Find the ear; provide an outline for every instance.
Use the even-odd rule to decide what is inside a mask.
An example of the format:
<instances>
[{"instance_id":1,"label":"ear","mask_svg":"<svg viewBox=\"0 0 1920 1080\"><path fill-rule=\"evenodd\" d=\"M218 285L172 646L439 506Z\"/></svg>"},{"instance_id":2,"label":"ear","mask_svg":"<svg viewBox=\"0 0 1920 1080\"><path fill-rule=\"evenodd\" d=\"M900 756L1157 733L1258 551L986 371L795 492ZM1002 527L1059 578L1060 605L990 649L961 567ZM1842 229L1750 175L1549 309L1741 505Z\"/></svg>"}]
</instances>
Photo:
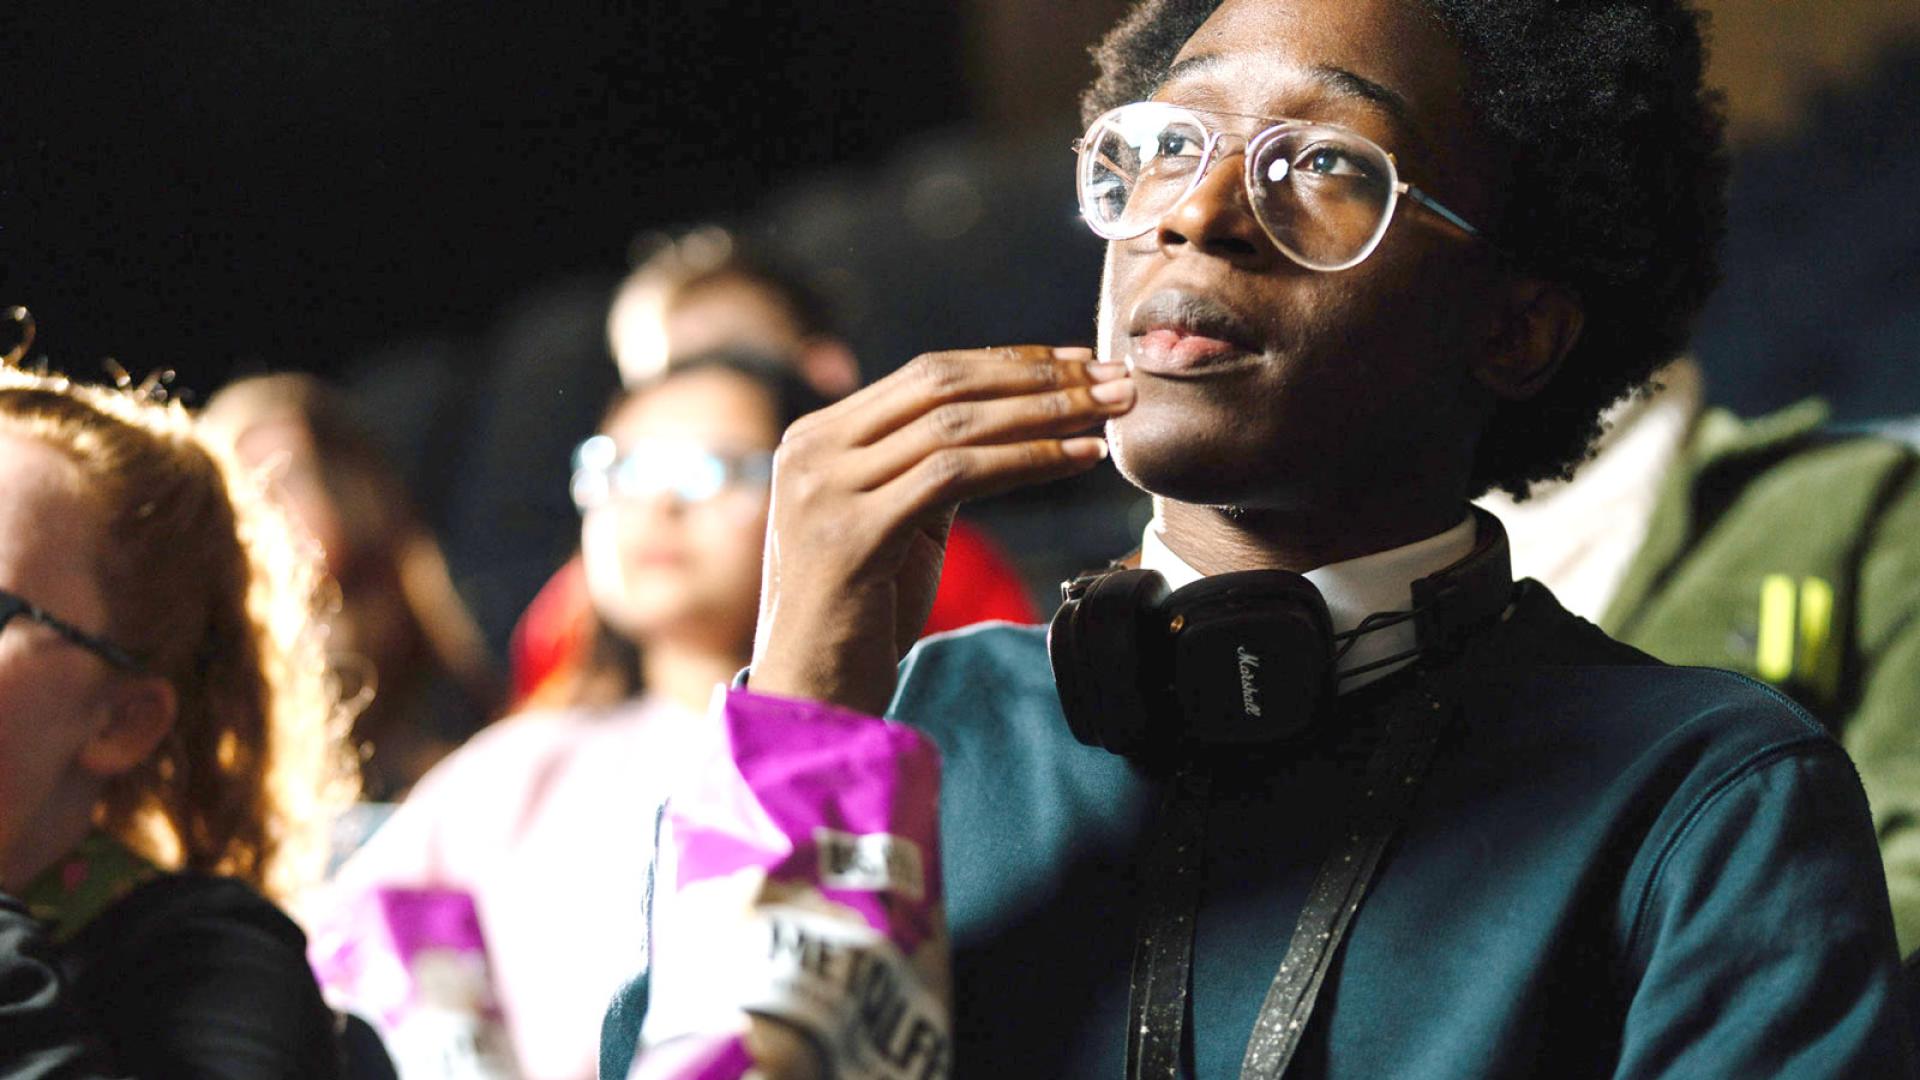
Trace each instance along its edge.
<instances>
[{"instance_id":1,"label":"ear","mask_svg":"<svg viewBox=\"0 0 1920 1080\"><path fill-rule=\"evenodd\" d=\"M1505 306L1496 315L1496 324L1473 372L1476 379L1503 400L1525 400L1546 387L1579 338L1584 325L1584 308L1578 297L1567 287L1535 279L1522 279L1512 283Z\"/></svg>"},{"instance_id":2,"label":"ear","mask_svg":"<svg viewBox=\"0 0 1920 1080\"><path fill-rule=\"evenodd\" d=\"M178 707L177 694L171 682L160 676L126 676L109 689L108 718L82 748L78 760L81 769L99 779L127 773L152 755L174 725Z\"/></svg>"},{"instance_id":3,"label":"ear","mask_svg":"<svg viewBox=\"0 0 1920 1080\"><path fill-rule=\"evenodd\" d=\"M856 358L846 343L834 338L811 338L801 347L795 365L802 378L817 391L830 400L839 400L860 387L860 374Z\"/></svg>"}]
</instances>

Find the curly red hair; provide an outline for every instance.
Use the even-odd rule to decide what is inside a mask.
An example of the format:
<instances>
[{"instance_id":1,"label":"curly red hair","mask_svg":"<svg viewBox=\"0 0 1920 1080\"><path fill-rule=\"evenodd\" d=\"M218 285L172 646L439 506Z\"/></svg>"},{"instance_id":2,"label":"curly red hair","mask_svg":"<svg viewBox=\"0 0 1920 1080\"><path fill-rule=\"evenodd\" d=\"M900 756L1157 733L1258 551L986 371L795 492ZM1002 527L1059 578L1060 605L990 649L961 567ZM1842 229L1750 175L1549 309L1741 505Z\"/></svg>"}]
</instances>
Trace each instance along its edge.
<instances>
[{"instance_id":1,"label":"curly red hair","mask_svg":"<svg viewBox=\"0 0 1920 1080\"><path fill-rule=\"evenodd\" d=\"M42 441L72 458L103 515L107 543L97 572L109 607L109 633L174 685L179 710L171 732L147 762L110 782L95 813L98 825L161 866L230 875L284 901L323 869L331 819L357 792L357 775L345 736L350 717L326 662L320 609L326 583L314 547L298 537L219 446L197 435L190 413L149 386L106 388L0 363L0 428Z\"/></svg>"}]
</instances>

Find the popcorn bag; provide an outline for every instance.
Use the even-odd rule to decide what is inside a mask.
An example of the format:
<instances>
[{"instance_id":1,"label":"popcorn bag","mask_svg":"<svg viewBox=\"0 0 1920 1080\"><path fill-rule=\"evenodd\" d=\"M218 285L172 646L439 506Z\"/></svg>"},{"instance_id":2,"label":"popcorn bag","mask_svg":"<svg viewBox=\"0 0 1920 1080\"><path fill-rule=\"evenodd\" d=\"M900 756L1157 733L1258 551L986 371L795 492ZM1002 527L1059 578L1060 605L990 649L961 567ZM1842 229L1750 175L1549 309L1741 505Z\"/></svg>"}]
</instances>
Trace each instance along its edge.
<instances>
[{"instance_id":1,"label":"popcorn bag","mask_svg":"<svg viewBox=\"0 0 1920 1080\"><path fill-rule=\"evenodd\" d=\"M401 1080L518 1080L518 1072L494 991L483 938L471 895L455 889L381 887L367 891L314 934L308 957L330 1004L364 1017L377 1028Z\"/></svg>"},{"instance_id":2,"label":"popcorn bag","mask_svg":"<svg viewBox=\"0 0 1920 1080\"><path fill-rule=\"evenodd\" d=\"M725 751L669 801L663 813L655 875L648 1010L630 1080L704 1080L834 1078L841 1080L940 1080L951 1073L950 979L937 838L939 763L933 744L910 728L821 705L722 690L715 703L726 730Z\"/></svg>"}]
</instances>

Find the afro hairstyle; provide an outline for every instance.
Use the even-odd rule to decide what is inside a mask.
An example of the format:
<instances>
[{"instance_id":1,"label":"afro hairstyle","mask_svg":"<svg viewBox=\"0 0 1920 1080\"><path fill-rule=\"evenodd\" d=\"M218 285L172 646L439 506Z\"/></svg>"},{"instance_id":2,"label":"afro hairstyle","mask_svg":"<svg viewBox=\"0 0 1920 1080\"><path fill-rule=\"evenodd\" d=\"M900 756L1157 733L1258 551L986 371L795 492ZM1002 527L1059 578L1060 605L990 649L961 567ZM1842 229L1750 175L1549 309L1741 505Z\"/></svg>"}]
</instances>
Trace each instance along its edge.
<instances>
[{"instance_id":1,"label":"afro hairstyle","mask_svg":"<svg viewBox=\"0 0 1920 1080\"><path fill-rule=\"evenodd\" d=\"M1518 270L1569 287L1580 297L1586 315L1583 333L1549 384L1528 400L1500 402L1479 443L1472 477L1476 492L1499 488L1522 498L1535 481L1568 477L1590 452L1607 405L1647 385L1654 372L1684 349L1696 315L1719 279L1719 251L1725 228L1726 155L1721 97L1703 86L1703 16L1683 0L1417 0L1458 45L1470 69L1469 106L1508 156L1509 185L1499 218L1488 232ZM1220 0L1141 0L1092 51L1099 73L1080 101L1088 122L1109 108L1153 95L1186 41L1220 5Z\"/></svg>"}]
</instances>

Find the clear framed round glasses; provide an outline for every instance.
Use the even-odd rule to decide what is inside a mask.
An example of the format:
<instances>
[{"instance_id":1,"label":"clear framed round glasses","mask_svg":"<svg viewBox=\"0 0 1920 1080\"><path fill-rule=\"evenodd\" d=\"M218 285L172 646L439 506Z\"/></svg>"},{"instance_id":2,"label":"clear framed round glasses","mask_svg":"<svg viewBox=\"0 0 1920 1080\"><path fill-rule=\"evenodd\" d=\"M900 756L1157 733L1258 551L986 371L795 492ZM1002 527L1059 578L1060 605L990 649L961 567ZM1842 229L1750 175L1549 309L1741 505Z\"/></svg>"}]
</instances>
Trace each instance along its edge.
<instances>
[{"instance_id":1,"label":"clear framed round glasses","mask_svg":"<svg viewBox=\"0 0 1920 1080\"><path fill-rule=\"evenodd\" d=\"M1151 100L1123 105L1100 116L1076 144L1078 195L1082 217L1097 235L1112 241L1143 236L1192 191L1213 164L1230 155L1233 142L1243 157L1246 195L1256 220L1280 251L1299 265L1317 271L1340 271L1361 263L1380 244L1403 194L1477 239L1480 230L1412 185L1400 180L1393 155L1360 134L1336 125L1297 120L1254 117L1192 109ZM1222 120L1269 124L1250 137L1219 128Z\"/></svg>"},{"instance_id":2,"label":"clear framed round glasses","mask_svg":"<svg viewBox=\"0 0 1920 1080\"><path fill-rule=\"evenodd\" d=\"M668 441L646 441L621 449L609 435L594 435L575 448L570 493L577 509L584 514L622 498L645 498L666 493L687 506L706 502L731 489L765 487L772 475L772 455L766 452L728 453L692 444Z\"/></svg>"}]
</instances>

